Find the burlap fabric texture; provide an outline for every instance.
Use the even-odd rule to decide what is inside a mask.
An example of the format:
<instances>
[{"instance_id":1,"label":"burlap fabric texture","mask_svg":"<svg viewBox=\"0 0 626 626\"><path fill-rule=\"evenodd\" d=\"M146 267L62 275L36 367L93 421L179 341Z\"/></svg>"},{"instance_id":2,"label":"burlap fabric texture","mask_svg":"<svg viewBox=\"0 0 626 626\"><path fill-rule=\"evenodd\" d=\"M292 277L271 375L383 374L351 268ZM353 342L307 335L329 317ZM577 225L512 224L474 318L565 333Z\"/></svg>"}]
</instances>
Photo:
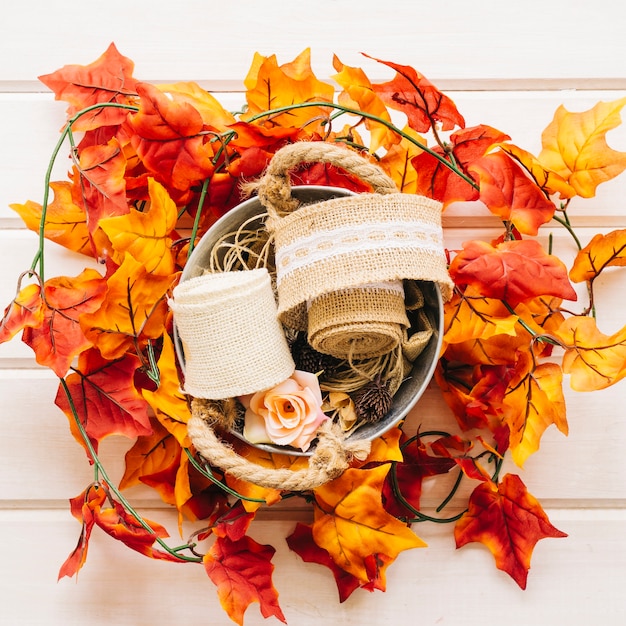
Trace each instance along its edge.
<instances>
[{"instance_id":1,"label":"burlap fabric texture","mask_svg":"<svg viewBox=\"0 0 626 626\"><path fill-rule=\"evenodd\" d=\"M303 142L285 146L275 154L258 186L258 196L270 215L266 226L274 234L279 318L284 325L309 332L309 342L317 349L341 358L353 358L357 349L360 359L381 355L382 344L391 349L400 343L406 325L403 302L393 296L393 290L372 291L367 285L395 283L406 278L439 283L444 301L450 297L452 288L443 247L440 203L426 197L400 193L393 182L378 166L349 150L322 142ZM290 194L289 170L303 162L326 162L339 166L372 185L374 192L336 198L300 207ZM352 300L346 315L347 291ZM366 307L357 315L356 306ZM352 317L352 324L343 322L348 317ZM372 353L366 352L368 343L373 349ZM376 323L368 328L367 320ZM371 332L379 338L367 337Z\"/></svg>"},{"instance_id":2,"label":"burlap fabric texture","mask_svg":"<svg viewBox=\"0 0 626 626\"><path fill-rule=\"evenodd\" d=\"M212 399L225 399L268 389L290 377L295 367L283 330L277 319L277 310L269 272L264 268L253 270L205 274L182 282L174 288L170 305L185 357L185 376L184 389L186 393L197 398Z\"/></svg>"}]
</instances>

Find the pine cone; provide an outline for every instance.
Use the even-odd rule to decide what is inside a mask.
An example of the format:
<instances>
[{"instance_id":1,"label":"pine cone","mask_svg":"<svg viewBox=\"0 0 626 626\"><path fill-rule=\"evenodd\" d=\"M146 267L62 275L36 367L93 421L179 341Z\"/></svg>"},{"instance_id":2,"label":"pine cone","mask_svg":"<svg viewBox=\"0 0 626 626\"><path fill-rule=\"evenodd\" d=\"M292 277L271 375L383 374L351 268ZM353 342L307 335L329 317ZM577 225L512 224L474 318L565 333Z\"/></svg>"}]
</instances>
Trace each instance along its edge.
<instances>
[{"instance_id":1,"label":"pine cone","mask_svg":"<svg viewBox=\"0 0 626 626\"><path fill-rule=\"evenodd\" d=\"M382 383L377 379L368 383L352 395L357 415L360 420L374 423L378 422L387 414L391 407L393 398L389 390L388 383Z\"/></svg>"},{"instance_id":2,"label":"pine cone","mask_svg":"<svg viewBox=\"0 0 626 626\"><path fill-rule=\"evenodd\" d=\"M336 370L341 361L334 357L317 351L313 348L309 344L305 333L298 333L291 345L291 351L296 367L296 369L316 374L322 372L326 377L330 377Z\"/></svg>"}]
</instances>

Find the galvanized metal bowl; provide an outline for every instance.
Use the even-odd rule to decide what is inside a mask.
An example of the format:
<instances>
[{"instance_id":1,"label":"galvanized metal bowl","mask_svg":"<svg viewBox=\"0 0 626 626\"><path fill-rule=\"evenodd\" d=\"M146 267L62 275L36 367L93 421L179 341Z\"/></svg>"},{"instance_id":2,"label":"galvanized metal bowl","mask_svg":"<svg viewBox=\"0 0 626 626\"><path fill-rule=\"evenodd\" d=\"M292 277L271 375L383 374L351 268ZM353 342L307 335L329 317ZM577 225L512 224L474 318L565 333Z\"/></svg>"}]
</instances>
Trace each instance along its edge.
<instances>
[{"instance_id":1,"label":"galvanized metal bowl","mask_svg":"<svg viewBox=\"0 0 626 626\"><path fill-rule=\"evenodd\" d=\"M435 283L424 283L421 288L431 293L425 293L426 301L436 303L430 312L434 320L434 332L427 346L415 361L409 377L404 381L394 396L391 410L377 423L364 423L350 434L350 438L372 440L382 435L403 420L418 401L426 389L434 373L441 347L443 332L443 302L439 286ZM247 228L263 227L264 208L258 199L254 197L238 205L213 224L192 252L182 273L181 282L203 274L210 266L210 260L215 244L229 234L234 232L245 222L251 220ZM321 202L336 197L351 195L352 192L340 188L320 186L294 186L291 194L303 203ZM274 453L288 454L294 456L310 456L311 451L303 452L297 449L269 444L250 444L258 448ZM181 368L184 373L184 355L182 345L174 328L175 349ZM241 432L233 429L232 434L246 442Z\"/></svg>"}]
</instances>

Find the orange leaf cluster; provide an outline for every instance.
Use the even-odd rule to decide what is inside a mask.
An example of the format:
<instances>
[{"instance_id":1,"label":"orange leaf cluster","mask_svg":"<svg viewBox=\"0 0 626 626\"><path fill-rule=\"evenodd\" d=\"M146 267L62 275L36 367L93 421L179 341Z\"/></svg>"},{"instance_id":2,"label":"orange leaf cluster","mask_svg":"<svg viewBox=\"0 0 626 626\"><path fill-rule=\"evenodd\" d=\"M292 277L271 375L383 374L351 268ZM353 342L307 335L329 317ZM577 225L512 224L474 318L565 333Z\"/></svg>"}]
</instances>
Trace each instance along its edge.
<instances>
[{"instance_id":1,"label":"orange leaf cluster","mask_svg":"<svg viewBox=\"0 0 626 626\"><path fill-rule=\"evenodd\" d=\"M70 503L73 516L83 525L78 544L61 569L60 576L74 576L85 563L90 535L95 526L149 558L202 563L231 619L241 625L248 606L257 601L263 616L285 621L272 580L274 548L257 543L246 534L258 508L280 501L285 493L243 482L207 466L190 448L186 425L191 411L181 390L167 301L193 247L210 226L242 200L241 183L260 176L278 148L300 140L340 143L379 162L403 193L420 194L441 201L443 209L456 202L467 202L499 218L503 231L496 240L463 242L462 249L448 251L455 291L445 306L443 350L434 376L458 424L459 433L417 433L410 438L396 427L373 443L371 455L331 482L303 496L314 506L313 523L297 525L287 544L304 559L330 568L343 601L357 589L385 591L387 568L403 550L425 546L410 524L434 518L422 509L422 483L451 475L477 483L463 514L444 519L455 523L457 547L478 540L493 553L497 566L525 588L533 548L542 537L562 537L517 475L499 476L506 453L520 466L539 449L542 435L552 425L567 434L563 381L566 374L575 390L601 389L626 377L626 328L605 336L589 313L594 309L594 281L606 269L626 266L626 230L598 235L582 247L570 269L535 238L546 224L559 222L570 228L565 212L572 199L593 197L599 185L626 170L626 153L609 148L605 134L618 125L625 98L576 114L560 108L542 135L542 151L536 156L510 142L509 135L484 123L469 128L454 102L414 68L365 56L396 73L387 83L372 83L363 69L332 60L339 91L313 74L308 49L286 64L256 53L245 81L245 113L233 114L194 82L154 85L133 78L134 65L112 45L90 65L69 65L40 78L68 107L64 134L71 139L72 167L66 180L51 182L42 201L11 205L28 227L42 235L40 248L0 323L0 343L20 334L39 362L61 378L56 403L69 419L70 429L97 470L95 482ZM183 550L166 548L166 530L131 511L119 491L141 483L152 488L185 519L207 524ZM303 164L292 173L294 183L340 186L360 193L369 186L331 165ZM85 256L86 269L76 277L44 277L44 238ZM99 443L110 435L131 440L120 486L100 479ZM233 447L264 467L300 469L307 459L266 453L235 439ZM577 296L571 282L586 282L590 306L578 315L569 311ZM214 542L202 556L196 543L210 539ZM559 363L554 347L565 354Z\"/></svg>"}]
</instances>

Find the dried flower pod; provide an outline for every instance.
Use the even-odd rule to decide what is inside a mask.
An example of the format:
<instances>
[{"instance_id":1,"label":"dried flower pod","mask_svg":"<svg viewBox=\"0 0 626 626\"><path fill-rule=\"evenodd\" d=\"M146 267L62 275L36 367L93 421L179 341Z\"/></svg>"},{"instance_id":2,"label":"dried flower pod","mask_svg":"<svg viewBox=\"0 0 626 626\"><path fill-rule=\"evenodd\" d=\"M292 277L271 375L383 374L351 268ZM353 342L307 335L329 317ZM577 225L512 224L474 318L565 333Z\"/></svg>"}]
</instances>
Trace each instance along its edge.
<instances>
[{"instance_id":1,"label":"dried flower pod","mask_svg":"<svg viewBox=\"0 0 626 626\"><path fill-rule=\"evenodd\" d=\"M382 383L379 378L371 381L354 393L352 395L357 415L360 420L374 423L380 421L387 414L391 407L393 399L387 382Z\"/></svg>"},{"instance_id":2,"label":"dried flower pod","mask_svg":"<svg viewBox=\"0 0 626 626\"><path fill-rule=\"evenodd\" d=\"M323 372L326 377L332 376L336 371L338 366L341 362L339 359L317 351L308 343L306 333L298 333L291 343L291 352L297 369L317 374Z\"/></svg>"}]
</instances>

